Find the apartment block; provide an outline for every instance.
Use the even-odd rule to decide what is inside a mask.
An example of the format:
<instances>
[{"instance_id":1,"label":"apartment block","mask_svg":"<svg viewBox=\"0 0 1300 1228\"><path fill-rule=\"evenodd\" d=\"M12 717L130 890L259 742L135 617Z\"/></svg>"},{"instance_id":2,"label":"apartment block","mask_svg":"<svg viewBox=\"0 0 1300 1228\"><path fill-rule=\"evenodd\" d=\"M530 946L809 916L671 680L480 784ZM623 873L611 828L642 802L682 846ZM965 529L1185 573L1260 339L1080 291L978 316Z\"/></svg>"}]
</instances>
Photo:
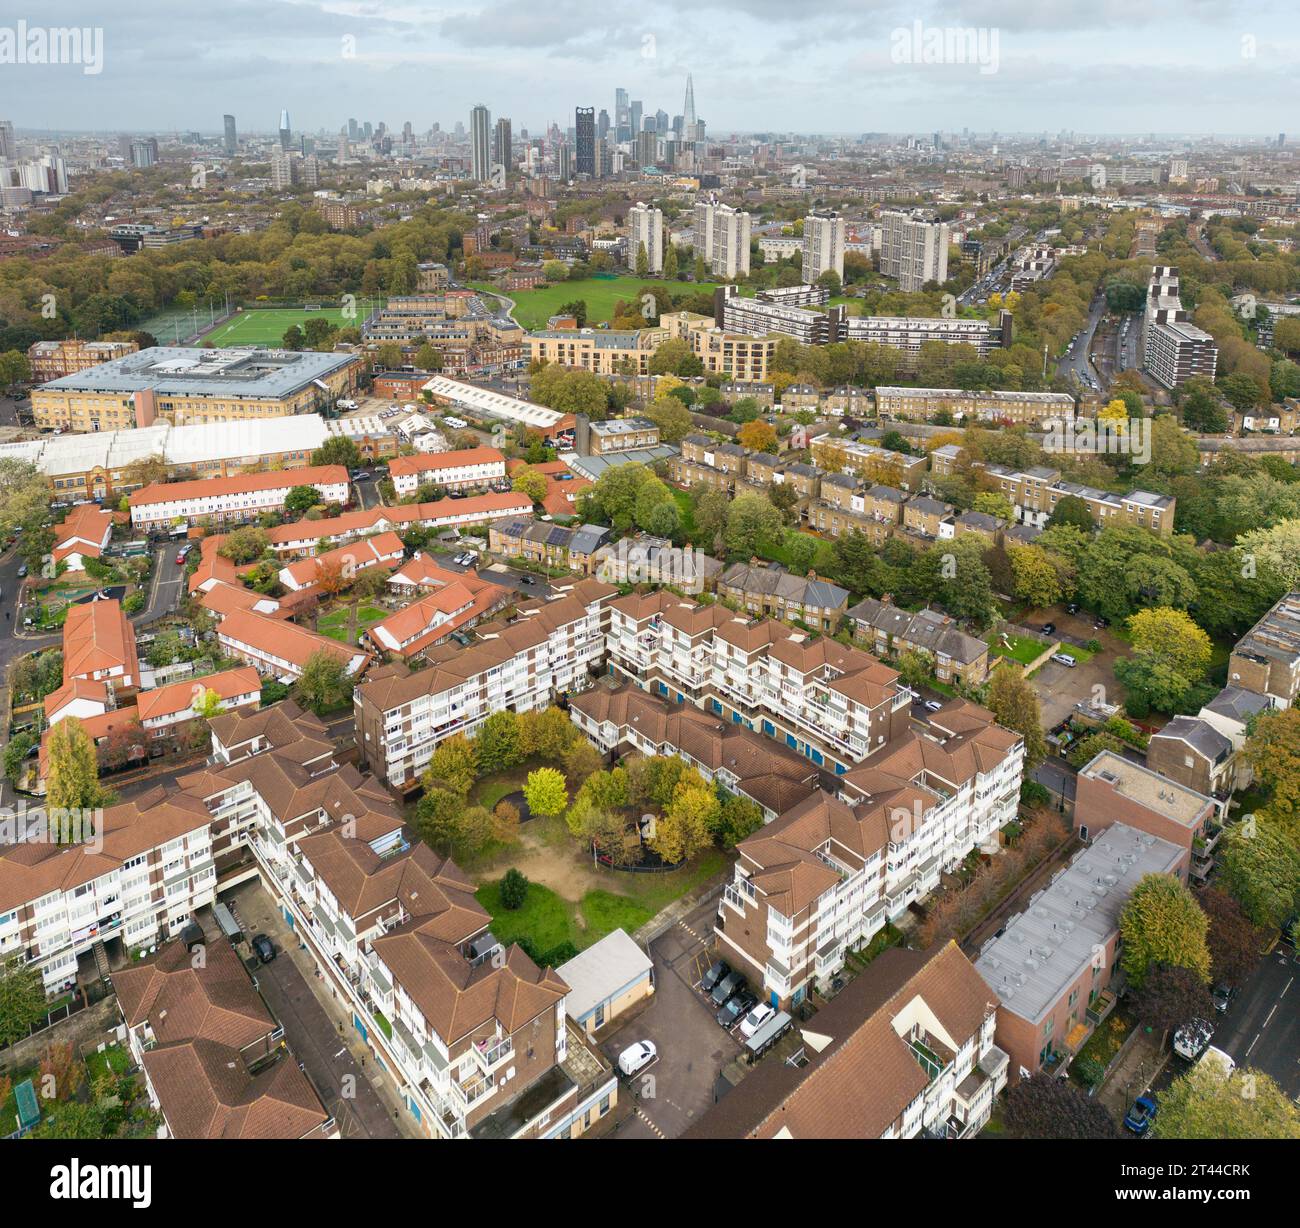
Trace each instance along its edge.
<instances>
[{"instance_id":1,"label":"apartment block","mask_svg":"<svg viewBox=\"0 0 1300 1228\"><path fill-rule=\"evenodd\" d=\"M334 760L332 744L314 734L289 747L260 715L228 720L214 739L214 762L180 783L210 811L214 822L242 827L257 870L329 987L352 1011L354 1028L372 1051L422 1133L433 1138L573 1137L611 1109L618 1091L609 1066L566 1020L567 985L550 969L539 969L517 946L505 947L490 934L490 917L474 898L474 885L457 867L411 836L390 796L374 779Z\"/></svg>"},{"instance_id":2,"label":"apartment block","mask_svg":"<svg viewBox=\"0 0 1300 1228\"><path fill-rule=\"evenodd\" d=\"M1290 708L1300 693L1300 592L1290 592L1282 597L1238 642L1229 658L1228 683L1264 697L1276 708Z\"/></svg>"},{"instance_id":3,"label":"apartment block","mask_svg":"<svg viewBox=\"0 0 1300 1228\"><path fill-rule=\"evenodd\" d=\"M842 278L846 233L845 219L841 213L828 210L814 210L804 218L802 275L804 283L813 284L824 272L833 271Z\"/></svg>"},{"instance_id":4,"label":"apartment block","mask_svg":"<svg viewBox=\"0 0 1300 1228\"><path fill-rule=\"evenodd\" d=\"M73 988L77 977L78 960L109 940L120 939L125 949L137 950L181 933L195 909L213 901L215 884L209 817L202 802L176 791L157 787L93 816L94 839L62 845L43 837L0 845L0 958L20 957L38 970L48 994Z\"/></svg>"},{"instance_id":5,"label":"apartment block","mask_svg":"<svg viewBox=\"0 0 1300 1228\"><path fill-rule=\"evenodd\" d=\"M976 1136L989 1119L995 1099L1006 1085L1009 1058L995 1040L996 1021L987 985L953 942L927 953L889 948L817 1013L815 1026L805 1028L801 1063L764 1062L685 1133L688 1139L780 1138L785 1139L962 1139Z\"/></svg>"},{"instance_id":6,"label":"apartment block","mask_svg":"<svg viewBox=\"0 0 1300 1228\"><path fill-rule=\"evenodd\" d=\"M696 602L663 591L642 595L635 594L609 602L608 669L613 676L663 696L696 705L774 739L829 773L841 774L906 727L911 693L899 682L897 673L868 654L826 638L815 638L773 619L752 620L721 607L699 607Z\"/></svg>"},{"instance_id":7,"label":"apartment block","mask_svg":"<svg viewBox=\"0 0 1300 1228\"><path fill-rule=\"evenodd\" d=\"M1092 1034L1115 1007L1120 915L1134 887L1147 874L1179 875L1186 865L1185 849L1121 822L1114 822L1034 895L1031 907L1016 915L983 947L974 966L998 999L995 1041L1010 1057L1012 1083L1046 1070L1060 1076Z\"/></svg>"},{"instance_id":8,"label":"apartment block","mask_svg":"<svg viewBox=\"0 0 1300 1228\"><path fill-rule=\"evenodd\" d=\"M240 667L206 675L199 679L189 679L140 692L137 697L136 708L140 724L155 738L173 736L199 718L194 707L210 692L216 695L222 712L249 709L255 711L260 707L261 677L254 668Z\"/></svg>"},{"instance_id":9,"label":"apartment block","mask_svg":"<svg viewBox=\"0 0 1300 1228\"><path fill-rule=\"evenodd\" d=\"M661 273L663 268L663 215L661 209L637 202L627 212L627 267L633 270L637 268L639 253L644 250L647 262L647 272L653 274Z\"/></svg>"},{"instance_id":10,"label":"apartment block","mask_svg":"<svg viewBox=\"0 0 1300 1228\"><path fill-rule=\"evenodd\" d=\"M359 677L371 660L369 653L291 623L246 610L236 609L222 617L217 629L218 640L225 655L246 662L262 675L292 683L300 677L313 655L322 652L340 661L349 675Z\"/></svg>"},{"instance_id":11,"label":"apartment block","mask_svg":"<svg viewBox=\"0 0 1300 1228\"><path fill-rule=\"evenodd\" d=\"M1167 388L1176 388L1194 375L1214 380L1217 364L1217 346L1211 334L1191 323L1189 314L1181 304L1179 275L1176 266L1156 266L1152 268L1143 320L1143 365L1146 372Z\"/></svg>"},{"instance_id":12,"label":"apartment block","mask_svg":"<svg viewBox=\"0 0 1300 1228\"><path fill-rule=\"evenodd\" d=\"M43 383L75 374L138 351L140 345L133 341L93 341L71 338L61 340L39 341L32 344L27 351L33 382Z\"/></svg>"},{"instance_id":13,"label":"apartment block","mask_svg":"<svg viewBox=\"0 0 1300 1228\"><path fill-rule=\"evenodd\" d=\"M358 749L363 763L392 788L405 791L414 787L439 742L459 731L470 736L493 711L525 712L545 708L560 694L585 688L604 655L605 606L617 589L587 578L576 582L567 595L549 602L524 603L514 622L482 624L477 630L475 643L468 648L453 643L428 651L429 667L414 673L400 663L379 667L353 694Z\"/></svg>"},{"instance_id":14,"label":"apartment block","mask_svg":"<svg viewBox=\"0 0 1300 1228\"><path fill-rule=\"evenodd\" d=\"M243 348L199 350L180 347L150 347L53 380L32 391L32 411L38 428L85 432L149 426L159 419L178 425L254 420L318 412L355 388L365 360L354 354Z\"/></svg>"},{"instance_id":15,"label":"apartment block","mask_svg":"<svg viewBox=\"0 0 1300 1228\"><path fill-rule=\"evenodd\" d=\"M128 1048L142 1072L150 1100L163 1119L162 1137L204 1139L332 1139L340 1137L338 1123L327 1113L309 1079L283 1044L284 1031L270 1012L233 947L223 939L206 944L204 961L196 961L185 943L177 942L115 974L113 986L126 1030Z\"/></svg>"},{"instance_id":16,"label":"apartment block","mask_svg":"<svg viewBox=\"0 0 1300 1228\"><path fill-rule=\"evenodd\" d=\"M1019 472L1002 465L990 464L982 467L984 472L996 482L996 487L1012 504L1021 523L1039 528L1044 526L1061 499L1071 496L1082 500L1099 528L1112 524L1126 524L1147 529L1162 536L1172 535L1176 508L1176 497L1136 489L1121 495L1061 479L1059 471L1044 467L1036 467Z\"/></svg>"},{"instance_id":17,"label":"apartment block","mask_svg":"<svg viewBox=\"0 0 1300 1228\"><path fill-rule=\"evenodd\" d=\"M535 363L539 362L577 368L608 376L627 374L645 376L649 374L649 363L659 345L669 334L661 328L630 330L582 329L548 329L529 333L526 339L529 361Z\"/></svg>"},{"instance_id":18,"label":"apartment block","mask_svg":"<svg viewBox=\"0 0 1300 1228\"><path fill-rule=\"evenodd\" d=\"M944 283L947 279L948 246L950 239L948 224L897 211L888 210L881 213L882 237L880 268L882 274L896 279L900 290L906 292L920 291L927 283Z\"/></svg>"}]
</instances>

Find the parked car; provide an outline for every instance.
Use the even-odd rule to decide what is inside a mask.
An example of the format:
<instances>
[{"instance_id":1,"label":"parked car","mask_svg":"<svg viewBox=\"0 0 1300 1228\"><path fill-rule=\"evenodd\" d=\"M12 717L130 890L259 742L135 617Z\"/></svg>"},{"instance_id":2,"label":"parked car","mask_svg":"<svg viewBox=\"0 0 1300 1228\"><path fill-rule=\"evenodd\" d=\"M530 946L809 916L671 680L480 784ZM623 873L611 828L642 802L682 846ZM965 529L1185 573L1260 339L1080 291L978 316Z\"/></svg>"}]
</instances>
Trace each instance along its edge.
<instances>
[{"instance_id":1,"label":"parked car","mask_svg":"<svg viewBox=\"0 0 1300 1228\"><path fill-rule=\"evenodd\" d=\"M938 711L943 707L942 702L934 700L926 700L923 705L926 710L932 712Z\"/></svg>"},{"instance_id":2,"label":"parked car","mask_svg":"<svg viewBox=\"0 0 1300 1228\"><path fill-rule=\"evenodd\" d=\"M276 958L276 951L273 943L266 934L262 933L254 936L251 940L251 945L262 964L268 964Z\"/></svg>"},{"instance_id":3,"label":"parked car","mask_svg":"<svg viewBox=\"0 0 1300 1228\"><path fill-rule=\"evenodd\" d=\"M185 563L190 551L190 546L185 546L176 554L176 565L182 565Z\"/></svg>"},{"instance_id":4,"label":"parked car","mask_svg":"<svg viewBox=\"0 0 1300 1228\"><path fill-rule=\"evenodd\" d=\"M1080 607L1078 603L1072 602L1066 605L1066 612L1071 615L1079 614Z\"/></svg>"},{"instance_id":5,"label":"parked car","mask_svg":"<svg viewBox=\"0 0 1300 1228\"><path fill-rule=\"evenodd\" d=\"M520 578L520 583L525 586L535 586L536 580L533 576L524 574Z\"/></svg>"},{"instance_id":6,"label":"parked car","mask_svg":"<svg viewBox=\"0 0 1300 1228\"><path fill-rule=\"evenodd\" d=\"M371 473L363 471L355 474L353 477L353 481L360 482L371 480Z\"/></svg>"},{"instance_id":7,"label":"parked car","mask_svg":"<svg viewBox=\"0 0 1300 1228\"><path fill-rule=\"evenodd\" d=\"M728 1030L740 1019L744 1017L756 1004L757 1000L751 991L746 990L731 998L716 1014L715 1018L719 1025Z\"/></svg>"},{"instance_id":8,"label":"parked car","mask_svg":"<svg viewBox=\"0 0 1300 1228\"><path fill-rule=\"evenodd\" d=\"M657 1049L653 1042L646 1040L637 1042L625 1049L619 1056L618 1065L621 1072L626 1076L630 1077L649 1064L657 1058Z\"/></svg>"},{"instance_id":9,"label":"parked car","mask_svg":"<svg viewBox=\"0 0 1300 1228\"><path fill-rule=\"evenodd\" d=\"M747 1039L753 1036L764 1023L774 1016L776 1010L768 1003L758 1003L743 1019L740 1026L741 1033Z\"/></svg>"},{"instance_id":10,"label":"parked car","mask_svg":"<svg viewBox=\"0 0 1300 1228\"><path fill-rule=\"evenodd\" d=\"M1047 622L1041 626L1041 633L1047 635L1051 635L1055 633L1056 629L1055 624L1051 622Z\"/></svg>"},{"instance_id":11,"label":"parked car","mask_svg":"<svg viewBox=\"0 0 1300 1228\"><path fill-rule=\"evenodd\" d=\"M1208 1046L1213 1034L1213 1026L1208 1020L1196 1019L1189 1022L1175 1032L1173 1048L1176 1055L1188 1062L1195 1061Z\"/></svg>"},{"instance_id":12,"label":"parked car","mask_svg":"<svg viewBox=\"0 0 1300 1228\"><path fill-rule=\"evenodd\" d=\"M22 578L26 577L28 573L28 566L24 563L18 567L17 574L18 578Z\"/></svg>"},{"instance_id":13,"label":"parked car","mask_svg":"<svg viewBox=\"0 0 1300 1228\"><path fill-rule=\"evenodd\" d=\"M1076 659L1068 654L1062 652L1052 653L1051 659L1052 661L1070 668L1076 667L1077 663Z\"/></svg>"},{"instance_id":14,"label":"parked car","mask_svg":"<svg viewBox=\"0 0 1300 1228\"><path fill-rule=\"evenodd\" d=\"M1224 984L1217 984L1213 987L1211 996L1216 1010L1220 1013L1226 1013L1239 992L1235 989Z\"/></svg>"},{"instance_id":15,"label":"parked car","mask_svg":"<svg viewBox=\"0 0 1300 1228\"><path fill-rule=\"evenodd\" d=\"M734 996L747 988L746 979L738 972L732 971L715 985L710 996L712 1002L715 1007L721 1007Z\"/></svg>"},{"instance_id":16,"label":"parked car","mask_svg":"<svg viewBox=\"0 0 1300 1228\"><path fill-rule=\"evenodd\" d=\"M717 960L704 974L701 980L701 987L704 992L710 993L720 981L730 974L732 970L727 962L723 960Z\"/></svg>"},{"instance_id":17,"label":"parked car","mask_svg":"<svg viewBox=\"0 0 1300 1228\"><path fill-rule=\"evenodd\" d=\"M1158 1112L1157 1105L1154 1099L1147 1095L1139 1096L1126 1114L1123 1123L1125 1128L1140 1137L1147 1133Z\"/></svg>"}]
</instances>

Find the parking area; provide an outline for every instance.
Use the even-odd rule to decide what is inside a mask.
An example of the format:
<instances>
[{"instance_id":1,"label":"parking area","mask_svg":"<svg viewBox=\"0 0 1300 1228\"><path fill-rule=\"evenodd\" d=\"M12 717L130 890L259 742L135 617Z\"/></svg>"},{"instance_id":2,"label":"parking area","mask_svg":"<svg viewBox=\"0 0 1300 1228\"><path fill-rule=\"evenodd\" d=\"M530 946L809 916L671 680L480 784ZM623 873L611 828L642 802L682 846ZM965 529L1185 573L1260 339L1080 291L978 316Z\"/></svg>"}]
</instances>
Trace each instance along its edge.
<instances>
[{"instance_id":1,"label":"parking area","mask_svg":"<svg viewBox=\"0 0 1300 1228\"><path fill-rule=\"evenodd\" d=\"M708 942L717 905L715 895L651 943L649 949L654 966L656 991L641 1009L625 1019L613 1021L609 1035L597 1035L596 1043L613 1064L622 1051L637 1041L649 1040L657 1047L658 1059L624 1084L619 1096L633 1105L615 1133L618 1138L676 1138L714 1104L726 1085L721 1071L736 1059L740 1051L739 1041L718 1025L696 986L714 957Z\"/></svg>"},{"instance_id":2,"label":"parking area","mask_svg":"<svg viewBox=\"0 0 1300 1228\"><path fill-rule=\"evenodd\" d=\"M259 964L255 973L262 995L285 1031L285 1037L330 1113L335 1117L342 1137L393 1139L418 1135L398 1113L391 1091L382 1096L371 1081L374 1058L347 1021L348 1017L341 1004L332 1001L307 952L298 950L298 941L258 882L244 883L222 897L222 902L231 907L247 939L264 932L276 947L276 957L268 964ZM246 941L239 949L246 958L251 952Z\"/></svg>"}]
</instances>

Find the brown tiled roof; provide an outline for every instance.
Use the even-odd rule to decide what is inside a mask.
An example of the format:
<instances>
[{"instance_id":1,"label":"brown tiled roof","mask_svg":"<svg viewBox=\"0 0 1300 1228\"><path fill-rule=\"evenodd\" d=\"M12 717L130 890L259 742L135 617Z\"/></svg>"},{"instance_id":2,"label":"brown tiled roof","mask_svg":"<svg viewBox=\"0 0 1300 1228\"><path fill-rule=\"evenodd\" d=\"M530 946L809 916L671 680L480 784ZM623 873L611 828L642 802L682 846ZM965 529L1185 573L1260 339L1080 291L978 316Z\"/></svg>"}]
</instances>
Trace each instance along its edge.
<instances>
[{"instance_id":1,"label":"brown tiled roof","mask_svg":"<svg viewBox=\"0 0 1300 1228\"><path fill-rule=\"evenodd\" d=\"M805 1030L831 1039L820 1052L806 1045L807 1064L801 1068L774 1061L764 1062L686 1132L685 1138L880 1138L928 1084L928 1077L907 1043L894 1029L892 1019L919 996L951 1038L963 1045L995 1009L996 997L953 941L928 953L895 948L887 950L817 1013Z\"/></svg>"},{"instance_id":2,"label":"brown tiled roof","mask_svg":"<svg viewBox=\"0 0 1300 1228\"><path fill-rule=\"evenodd\" d=\"M377 565L392 567L401 561L404 550L401 540L394 532L388 531L357 542L349 542L319 555L290 564L286 568L296 584L303 586L315 583L319 576L321 567L337 564L347 577Z\"/></svg>"},{"instance_id":3,"label":"brown tiled roof","mask_svg":"<svg viewBox=\"0 0 1300 1228\"><path fill-rule=\"evenodd\" d=\"M180 836L210 826L210 816L202 800L179 791L159 787L104 811L98 827L103 843L97 852L94 843L69 845L30 843L0 846L0 911L33 901L56 889L67 891L121 867L123 862Z\"/></svg>"},{"instance_id":4,"label":"brown tiled roof","mask_svg":"<svg viewBox=\"0 0 1300 1228\"><path fill-rule=\"evenodd\" d=\"M502 962L488 961L473 968L455 946L425 931L423 926L413 926L373 940L373 948L446 1044L455 1044L494 1018L508 1035L549 1010L565 996L569 988L552 969L540 970L518 946L509 947Z\"/></svg>"}]
</instances>

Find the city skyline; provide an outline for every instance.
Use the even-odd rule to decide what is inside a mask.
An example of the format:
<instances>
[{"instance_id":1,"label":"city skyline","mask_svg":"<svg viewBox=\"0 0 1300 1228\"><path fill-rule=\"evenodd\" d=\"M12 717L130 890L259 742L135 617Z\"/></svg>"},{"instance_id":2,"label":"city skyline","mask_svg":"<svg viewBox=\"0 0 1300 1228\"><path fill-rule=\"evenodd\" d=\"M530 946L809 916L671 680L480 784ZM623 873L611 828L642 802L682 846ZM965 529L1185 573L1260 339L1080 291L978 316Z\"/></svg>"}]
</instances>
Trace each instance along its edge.
<instances>
[{"instance_id":1,"label":"city skyline","mask_svg":"<svg viewBox=\"0 0 1300 1228\"><path fill-rule=\"evenodd\" d=\"M567 0L555 21L517 0L491 0L471 11L380 4L372 7L244 0L186 17L187 38L197 57L179 57L165 48L176 33L168 10L149 0L107 21L82 0L60 6L59 25L102 30L102 61L92 73L80 64L3 64L19 87L12 112L19 129L86 131L89 115L96 130L219 132L221 115L235 113L241 132L274 132L277 114L288 106L298 132L336 131L348 113L413 124L417 131L466 120L476 101L531 131L567 121L578 104L610 109L618 87L653 111L678 112L688 73L698 78L698 104L711 136L767 130L827 135L948 129L1013 132L1032 116L1035 131L1069 129L1101 135L1267 134L1288 110L1294 23L1279 2L1258 7L1155 4L1139 14L1116 3L1000 6L934 0L918 5L884 4L835 22L825 0L794 8L763 0L695 6L671 0L660 18L629 5ZM1133 93L1158 78L1137 107Z\"/></svg>"}]
</instances>

